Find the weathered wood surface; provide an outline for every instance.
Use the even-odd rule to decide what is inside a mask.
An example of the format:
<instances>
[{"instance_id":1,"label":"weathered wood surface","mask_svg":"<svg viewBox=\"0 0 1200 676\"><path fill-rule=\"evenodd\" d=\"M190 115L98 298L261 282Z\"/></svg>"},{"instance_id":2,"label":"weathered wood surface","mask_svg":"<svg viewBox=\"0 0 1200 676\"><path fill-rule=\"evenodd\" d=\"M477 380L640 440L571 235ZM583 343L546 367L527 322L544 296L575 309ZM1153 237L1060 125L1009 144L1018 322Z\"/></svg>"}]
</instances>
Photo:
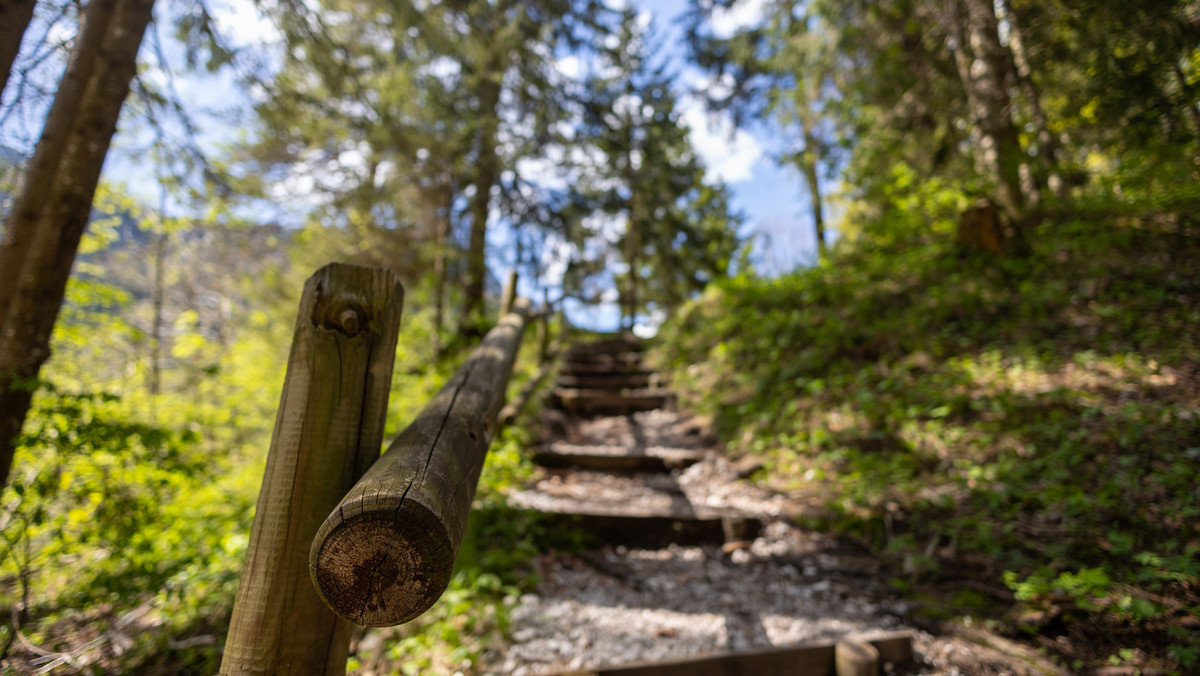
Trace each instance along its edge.
<instances>
[{"instance_id":1,"label":"weathered wood surface","mask_svg":"<svg viewBox=\"0 0 1200 676\"><path fill-rule=\"evenodd\" d=\"M655 389L663 385L663 379L655 374L647 372L630 374L624 373L618 373L610 375L598 374L577 375L569 374L560 375L556 383L561 387L575 389Z\"/></svg>"},{"instance_id":2,"label":"weathered wood surface","mask_svg":"<svg viewBox=\"0 0 1200 676\"><path fill-rule=\"evenodd\" d=\"M336 507L313 539L309 562L313 581L327 604L342 617L365 626L391 626L412 620L433 605L448 585L459 546L465 534L469 512L486 452L497 429L497 419L527 319L528 300L519 298L514 311L503 318L457 372Z\"/></svg>"},{"instance_id":3,"label":"weathered wood surface","mask_svg":"<svg viewBox=\"0 0 1200 676\"><path fill-rule=\"evenodd\" d=\"M833 641L780 648L776 648L665 662L562 672L561 676L758 676L766 674L792 674L808 676L843 676L836 668L836 645ZM881 662L890 662L896 666L911 664L913 657L910 633L890 633L866 637L859 639L877 650Z\"/></svg>"},{"instance_id":4,"label":"weathered wood surface","mask_svg":"<svg viewBox=\"0 0 1200 676\"><path fill-rule=\"evenodd\" d=\"M560 441L534 449L532 455L533 461L541 466L553 468L574 467L596 470L611 471L665 471L694 464L704 458L706 451L699 449L652 446L635 453L622 446L587 444L575 444Z\"/></svg>"},{"instance_id":5,"label":"weathered wood surface","mask_svg":"<svg viewBox=\"0 0 1200 676\"><path fill-rule=\"evenodd\" d=\"M563 410L581 413L625 413L651 410L665 407L671 399L669 392L661 390L632 390L616 392L601 389L587 390L558 387L553 392Z\"/></svg>"},{"instance_id":6,"label":"weathered wood surface","mask_svg":"<svg viewBox=\"0 0 1200 676\"><path fill-rule=\"evenodd\" d=\"M878 649L869 643L857 640L844 640L836 642L835 651L835 670L837 676L877 676L880 672L880 655Z\"/></svg>"},{"instance_id":7,"label":"weathered wood surface","mask_svg":"<svg viewBox=\"0 0 1200 676\"><path fill-rule=\"evenodd\" d=\"M596 363L585 361L568 361L564 364L562 372L571 375L598 375L615 374L638 375L650 375L655 372L639 364L626 363L622 364L606 363Z\"/></svg>"},{"instance_id":8,"label":"weathered wood surface","mask_svg":"<svg viewBox=\"0 0 1200 676\"><path fill-rule=\"evenodd\" d=\"M329 610L314 590L309 579L308 557L311 541L327 514L379 456L402 308L403 289L390 271L335 264L321 269L308 280L303 295L264 478L221 667L221 674L344 674L349 641L349 624Z\"/></svg>"},{"instance_id":9,"label":"weathered wood surface","mask_svg":"<svg viewBox=\"0 0 1200 676\"><path fill-rule=\"evenodd\" d=\"M499 415L500 426L505 427L512 424L528 404L534 394L542 384L553 369L549 364L543 364L518 394L513 401L504 406Z\"/></svg>"},{"instance_id":10,"label":"weathered wood surface","mask_svg":"<svg viewBox=\"0 0 1200 676\"><path fill-rule=\"evenodd\" d=\"M560 339L552 348L549 343L549 307L545 306L542 312L537 316L538 357L539 368L530 380L522 389L513 400L507 403L497 417L502 428L512 424L529 403L535 393L550 374L556 370L556 359L563 349L561 339L566 331L560 332Z\"/></svg>"}]
</instances>

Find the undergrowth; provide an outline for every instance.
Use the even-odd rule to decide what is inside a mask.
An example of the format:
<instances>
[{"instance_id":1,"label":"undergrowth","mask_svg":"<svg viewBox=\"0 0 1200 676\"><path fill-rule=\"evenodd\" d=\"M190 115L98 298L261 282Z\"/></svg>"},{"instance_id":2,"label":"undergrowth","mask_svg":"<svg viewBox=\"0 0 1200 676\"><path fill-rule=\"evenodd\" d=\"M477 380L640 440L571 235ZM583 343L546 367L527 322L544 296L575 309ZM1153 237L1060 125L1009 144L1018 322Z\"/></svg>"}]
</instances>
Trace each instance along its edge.
<instances>
[{"instance_id":1,"label":"undergrowth","mask_svg":"<svg viewBox=\"0 0 1200 676\"><path fill-rule=\"evenodd\" d=\"M1032 256L1001 258L961 253L943 235L841 245L826 264L772 280L742 277L715 285L665 325L658 358L670 368L685 403L707 414L732 447L767 459L767 480L823 505L828 525L865 537L895 565L897 587L917 597L923 585L936 583L965 600L947 614L998 606L1007 612L999 626L1041 645L1074 669L1116 663L1190 671L1200 667L1200 384L1200 241L1158 218L1116 217L1046 223L1030 233Z\"/></svg>"},{"instance_id":2,"label":"undergrowth","mask_svg":"<svg viewBox=\"0 0 1200 676\"><path fill-rule=\"evenodd\" d=\"M12 479L0 494L0 609L6 622L0 629L0 673L52 673L211 674L217 671L246 549L290 343L298 282L281 278L280 306L240 310L227 337L218 342L182 314L170 356L179 363L160 394L147 393L144 365L128 346L143 337L126 319L130 295L99 280L72 280L75 297L55 335L55 359L48 365L18 446ZM365 673L449 673L470 668L502 642L512 601L533 582L530 563L545 529L503 507L502 494L533 470L521 452L531 436L528 416L498 435L480 481L477 501L449 590L425 617L390 633L360 634L349 666ZM466 350L435 361L430 354L432 324L427 312L406 315L397 354L384 438L391 439L415 416L466 357ZM516 393L536 368L537 340L530 330L519 356L509 393Z\"/></svg>"}]
</instances>

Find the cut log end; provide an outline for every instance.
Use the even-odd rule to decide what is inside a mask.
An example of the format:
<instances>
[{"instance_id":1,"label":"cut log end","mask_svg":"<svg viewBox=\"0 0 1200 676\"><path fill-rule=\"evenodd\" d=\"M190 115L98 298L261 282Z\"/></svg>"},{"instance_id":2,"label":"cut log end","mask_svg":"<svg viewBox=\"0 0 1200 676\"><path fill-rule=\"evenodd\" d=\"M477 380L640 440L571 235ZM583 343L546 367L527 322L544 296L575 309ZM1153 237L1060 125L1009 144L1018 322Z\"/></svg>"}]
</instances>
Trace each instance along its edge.
<instances>
[{"instance_id":1,"label":"cut log end","mask_svg":"<svg viewBox=\"0 0 1200 676\"><path fill-rule=\"evenodd\" d=\"M356 624L373 627L394 626L414 619L426 611L438 600L449 584L454 562L454 551L444 528L429 510L413 500L404 500L398 509L380 505L346 519L335 513L315 537L310 557L310 572L319 594L338 615Z\"/></svg>"}]
</instances>

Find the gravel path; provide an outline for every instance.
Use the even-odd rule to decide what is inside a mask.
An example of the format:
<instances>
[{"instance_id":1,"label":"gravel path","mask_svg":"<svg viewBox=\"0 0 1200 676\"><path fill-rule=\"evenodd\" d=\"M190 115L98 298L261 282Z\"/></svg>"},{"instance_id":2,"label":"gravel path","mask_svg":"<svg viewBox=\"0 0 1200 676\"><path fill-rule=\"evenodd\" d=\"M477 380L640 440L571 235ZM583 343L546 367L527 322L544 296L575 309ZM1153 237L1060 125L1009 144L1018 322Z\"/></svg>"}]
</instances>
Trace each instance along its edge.
<instances>
[{"instance_id":1,"label":"gravel path","mask_svg":"<svg viewBox=\"0 0 1200 676\"><path fill-rule=\"evenodd\" d=\"M805 511L806 498L772 493L747 481L748 468L731 463L701 420L674 411L654 410L631 414L585 418L544 410L547 447L561 452L641 455L686 454L700 462L657 472L616 473L579 469L552 469L509 498L513 506L553 513L603 515L637 527L635 516L665 515L680 519L718 519L724 524L727 541L688 547L676 543L654 550L629 546L629 529L603 548L574 555L550 552L537 560L540 583L535 592L522 597L512 614L511 641L501 655L492 654L484 673L520 676L695 657L837 639L843 636L911 630L917 662L898 674L1031 674L1012 664L1014 656L957 638L932 636L905 624L911 607L888 590L877 559L848 540L800 529L793 518ZM763 525L756 533L732 536L729 524L743 516Z\"/></svg>"},{"instance_id":2,"label":"gravel path","mask_svg":"<svg viewBox=\"0 0 1200 676\"><path fill-rule=\"evenodd\" d=\"M547 555L538 562L542 581L536 593L524 596L513 614L513 642L496 673L519 675L552 673L563 670L697 656L835 638L845 635L902 628L906 604L886 597L875 580L876 562L830 539L776 521L747 547L727 553L717 546L689 547L670 546L659 550L627 550L619 546L577 555Z\"/></svg>"}]
</instances>

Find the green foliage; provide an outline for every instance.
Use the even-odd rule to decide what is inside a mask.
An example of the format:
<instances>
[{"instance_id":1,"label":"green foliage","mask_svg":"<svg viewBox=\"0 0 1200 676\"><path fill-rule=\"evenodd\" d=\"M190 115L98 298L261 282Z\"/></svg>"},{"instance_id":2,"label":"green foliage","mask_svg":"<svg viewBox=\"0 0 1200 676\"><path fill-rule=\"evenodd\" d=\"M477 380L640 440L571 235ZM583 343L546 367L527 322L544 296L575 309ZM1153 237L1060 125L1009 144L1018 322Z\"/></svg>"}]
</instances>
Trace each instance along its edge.
<instances>
[{"instance_id":1,"label":"green foliage","mask_svg":"<svg viewBox=\"0 0 1200 676\"><path fill-rule=\"evenodd\" d=\"M720 433L736 447L765 456L772 481L820 500L828 509L830 522L874 540L917 581L937 579L947 563L968 561L1007 580L1022 603L1043 607L1066 605L1106 626L1131 624L1161 637L1176 617L1200 614L1194 600L1200 580L1200 500L1193 477L1200 435L1193 390L1200 321L1196 271L1189 263L1200 250L1194 237L1161 225L1161 216L1154 214L1049 223L1033 232L1034 254L1022 260L967 256L947 244L945 235L897 224L889 238L870 236L842 249L829 265L772 280L743 277L717 285L664 326L659 358L671 367L686 402L712 417ZM1195 643L1177 643L1183 657Z\"/></svg>"},{"instance_id":2,"label":"green foliage","mask_svg":"<svg viewBox=\"0 0 1200 676\"><path fill-rule=\"evenodd\" d=\"M612 277L612 282L620 292L623 315L632 327L633 317L647 310L669 311L696 293L711 281L728 275L742 244L737 233L743 218L730 206L730 191L724 184L705 181L705 168L692 146L688 126L684 125L669 71L656 57L656 38L631 7L624 9L608 29L613 40L598 48L597 64L583 83L586 93L575 141L582 150L576 171L581 175L572 189L576 209L584 214L582 231L586 241L578 242L581 253L591 261L573 261L573 269ZM623 261L627 269L614 275L605 263L611 258ZM614 222L621 228L620 236L610 241ZM571 279L571 285L583 286L584 280Z\"/></svg>"},{"instance_id":3,"label":"green foliage","mask_svg":"<svg viewBox=\"0 0 1200 676\"><path fill-rule=\"evenodd\" d=\"M0 496L3 545L0 549L0 605L18 608L21 631L35 646L72 651L106 630L114 642L88 648L82 656L98 670L116 673L215 673L241 569L284 374L298 300L308 268L288 264L297 242L274 228L197 228L176 231L155 251L114 220L84 242L90 252L70 284L48 364L17 452L12 482ZM428 617L409 627L403 646L385 644L386 651L414 664L468 664L503 637L509 605L532 582L529 563L547 534L530 517L503 509L502 493L532 472L521 451L529 442L529 429L518 425L501 433L480 483L477 508L449 594ZM467 354L463 351L436 358L429 288L409 283L384 437L390 439L419 412ZM514 393L531 378L537 337L530 330L512 385ZM162 254L170 274L156 282L147 260ZM155 284L162 284L163 306L154 310ZM161 372L156 394L151 386L155 362ZM13 637L7 628L0 643Z\"/></svg>"}]
</instances>

